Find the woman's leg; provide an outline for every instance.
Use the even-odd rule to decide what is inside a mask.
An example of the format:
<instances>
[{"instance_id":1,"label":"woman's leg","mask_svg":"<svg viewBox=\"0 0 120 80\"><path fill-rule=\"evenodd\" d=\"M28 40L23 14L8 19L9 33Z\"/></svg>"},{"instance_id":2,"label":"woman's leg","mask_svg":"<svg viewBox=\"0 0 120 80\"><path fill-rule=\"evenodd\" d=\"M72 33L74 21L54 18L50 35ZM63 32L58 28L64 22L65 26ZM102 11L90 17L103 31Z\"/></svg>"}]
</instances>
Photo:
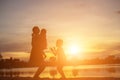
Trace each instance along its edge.
<instances>
[{"instance_id":1,"label":"woman's leg","mask_svg":"<svg viewBox=\"0 0 120 80\"><path fill-rule=\"evenodd\" d=\"M36 72L34 76L35 77L39 77L39 76L43 71L45 68L45 64L46 63L42 62Z\"/></svg>"}]
</instances>

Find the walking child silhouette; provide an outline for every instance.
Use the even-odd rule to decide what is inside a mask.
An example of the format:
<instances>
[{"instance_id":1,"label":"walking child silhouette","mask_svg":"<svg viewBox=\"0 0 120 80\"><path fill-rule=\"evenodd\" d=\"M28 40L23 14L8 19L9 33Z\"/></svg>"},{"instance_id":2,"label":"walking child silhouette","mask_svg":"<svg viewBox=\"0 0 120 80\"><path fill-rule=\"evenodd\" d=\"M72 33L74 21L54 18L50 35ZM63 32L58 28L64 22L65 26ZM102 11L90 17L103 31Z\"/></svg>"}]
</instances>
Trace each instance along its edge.
<instances>
[{"instance_id":1,"label":"walking child silhouette","mask_svg":"<svg viewBox=\"0 0 120 80\"><path fill-rule=\"evenodd\" d=\"M63 44L63 40L62 39L58 39L56 42L56 44L57 50L56 50L53 48L51 48L51 51L55 54L53 55L57 56L57 69L60 74L62 77L63 78L65 78L65 75L62 69L63 69L64 66L66 61L66 56L65 56L63 48L62 49Z\"/></svg>"}]
</instances>

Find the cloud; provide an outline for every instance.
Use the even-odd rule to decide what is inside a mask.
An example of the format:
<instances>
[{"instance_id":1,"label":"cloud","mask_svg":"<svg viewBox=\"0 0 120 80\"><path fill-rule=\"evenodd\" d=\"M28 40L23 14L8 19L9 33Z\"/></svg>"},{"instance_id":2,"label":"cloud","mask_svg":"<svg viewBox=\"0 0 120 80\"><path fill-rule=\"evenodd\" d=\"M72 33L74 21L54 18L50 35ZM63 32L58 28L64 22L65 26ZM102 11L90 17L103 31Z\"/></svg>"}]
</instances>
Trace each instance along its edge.
<instances>
[{"instance_id":1,"label":"cloud","mask_svg":"<svg viewBox=\"0 0 120 80\"><path fill-rule=\"evenodd\" d=\"M118 13L116 14L120 14L120 10L116 12Z\"/></svg>"},{"instance_id":2,"label":"cloud","mask_svg":"<svg viewBox=\"0 0 120 80\"><path fill-rule=\"evenodd\" d=\"M101 53L105 55L115 55L120 54L120 42L115 42L117 43L102 43L97 45L93 47L95 49L100 50L102 50L96 53Z\"/></svg>"},{"instance_id":3,"label":"cloud","mask_svg":"<svg viewBox=\"0 0 120 80\"><path fill-rule=\"evenodd\" d=\"M0 45L0 51L3 52L13 52L18 51L16 52L20 51L18 52L25 51L23 52L27 51L28 52L29 51L30 53L30 49L31 45L30 47L29 43L22 42L20 43L13 43L5 44L5 43Z\"/></svg>"},{"instance_id":4,"label":"cloud","mask_svg":"<svg viewBox=\"0 0 120 80\"><path fill-rule=\"evenodd\" d=\"M91 48L95 50L96 51L86 52L85 51L84 56L89 56L86 58L97 58L95 57L101 58L105 58L109 56L109 55L113 55L117 57L120 57L120 42L117 42L113 43L101 43L97 44L93 47Z\"/></svg>"},{"instance_id":5,"label":"cloud","mask_svg":"<svg viewBox=\"0 0 120 80\"><path fill-rule=\"evenodd\" d=\"M110 50L115 50L120 51L120 43L115 45L111 47L110 46Z\"/></svg>"}]
</instances>

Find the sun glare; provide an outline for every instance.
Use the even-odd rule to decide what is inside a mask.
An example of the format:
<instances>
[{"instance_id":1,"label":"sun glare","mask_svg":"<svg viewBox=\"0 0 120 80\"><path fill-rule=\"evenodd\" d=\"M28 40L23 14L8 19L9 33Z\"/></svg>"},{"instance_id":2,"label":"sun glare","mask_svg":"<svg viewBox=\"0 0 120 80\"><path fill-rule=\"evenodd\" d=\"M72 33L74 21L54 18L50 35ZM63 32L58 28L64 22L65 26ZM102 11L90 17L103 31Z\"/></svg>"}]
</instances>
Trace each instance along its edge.
<instances>
[{"instance_id":1,"label":"sun glare","mask_svg":"<svg viewBox=\"0 0 120 80\"><path fill-rule=\"evenodd\" d=\"M75 46L71 46L70 48L70 52L73 54L75 54L79 52L79 48L78 47L74 45Z\"/></svg>"},{"instance_id":2,"label":"sun glare","mask_svg":"<svg viewBox=\"0 0 120 80\"><path fill-rule=\"evenodd\" d=\"M68 48L68 52L70 56L71 54L71 56L80 54L82 52L82 48L79 46L75 44L74 45L70 45Z\"/></svg>"}]
</instances>

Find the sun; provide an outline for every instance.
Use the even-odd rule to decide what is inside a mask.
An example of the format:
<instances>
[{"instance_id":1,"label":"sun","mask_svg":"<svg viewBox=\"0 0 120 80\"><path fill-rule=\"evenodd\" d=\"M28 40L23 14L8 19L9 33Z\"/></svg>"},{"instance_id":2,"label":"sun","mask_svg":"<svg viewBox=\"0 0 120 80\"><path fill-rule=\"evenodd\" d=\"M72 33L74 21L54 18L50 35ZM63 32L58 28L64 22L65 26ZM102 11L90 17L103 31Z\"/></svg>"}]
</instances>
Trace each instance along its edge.
<instances>
[{"instance_id":1,"label":"sun","mask_svg":"<svg viewBox=\"0 0 120 80\"><path fill-rule=\"evenodd\" d=\"M82 51L82 49L79 45L75 44L71 44L73 45L69 45L68 50L69 55L71 55L71 56L80 54Z\"/></svg>"},{"instance_id":2,"label":"sun","mask_svg":"<svg viewBox=\"0 0 120 80\"><path fill-rule=\"evenodd\" d=\"M75 45L71 46L70 47L70 53L73 54L77 54L79 51L79 47Z\"/></svg>"}]
</instances>

